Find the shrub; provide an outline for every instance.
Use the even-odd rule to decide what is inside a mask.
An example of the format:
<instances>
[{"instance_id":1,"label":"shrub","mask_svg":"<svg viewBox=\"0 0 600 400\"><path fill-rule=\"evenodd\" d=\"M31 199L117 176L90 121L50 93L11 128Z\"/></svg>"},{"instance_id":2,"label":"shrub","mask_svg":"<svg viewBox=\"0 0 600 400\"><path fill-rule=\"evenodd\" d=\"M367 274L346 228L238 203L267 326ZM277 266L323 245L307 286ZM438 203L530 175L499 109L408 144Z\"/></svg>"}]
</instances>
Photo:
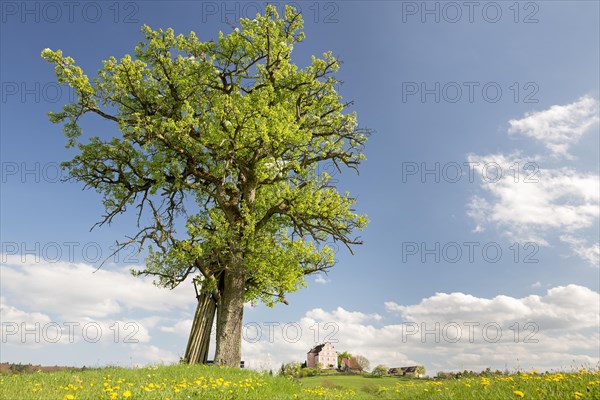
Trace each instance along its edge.
<instances>
[{"instance_id":1,"label":"shrub","mask_svg":"<svg viewBox=\"0 0 600 400\"><path fill-rule=\"evenodd\" d=\"M378 365L373 369L372 374L373 376L380 377L384 376L388 374L388 368L384 365L380 365L382 364Z\"/></svg>"}]
</instances>

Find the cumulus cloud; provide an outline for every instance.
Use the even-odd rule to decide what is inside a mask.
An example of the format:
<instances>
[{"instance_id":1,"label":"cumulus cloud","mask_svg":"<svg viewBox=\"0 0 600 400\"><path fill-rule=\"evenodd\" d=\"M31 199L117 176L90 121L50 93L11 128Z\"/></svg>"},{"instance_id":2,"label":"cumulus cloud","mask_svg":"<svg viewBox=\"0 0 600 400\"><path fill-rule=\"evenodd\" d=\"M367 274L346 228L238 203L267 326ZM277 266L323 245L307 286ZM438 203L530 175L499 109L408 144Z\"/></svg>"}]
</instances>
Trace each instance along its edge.
<instances>
[{"instance_id":1,"label":"cumulus cloud","mask_svg":"<svg viewBox=\"0 0 600 400\"><path fill-rule=\"evenodd\" d=\"M134 364L137 366L143 366L149 364L170 364L179 361L179 357L173 353L169 351L160 348L154 345L147 345L142 344L138 345L132 345L132 355L135 359L140 360Z\"/></svg>"},{"instance_id":2,"label":"cumulus cloud","mask_svg":"<svg viewBox=\"0 0 600 400\"><path fill-rule=\"evenodd\" d=\"M394 333L385 327L379 328L373 326L382 320L382 316L376 313L365 313L358 311L352 311L339 307L330 311L318 308L307 311L303 317L296 321L277 322L271 321L255 321L245 324L243 347L243 357L250 368L272 369L277 368L283 363L292 362L302 362L306 360L306 353L313 347L324 342L330 342L339 351L349 351L355 354L363 354L371 360L393 361L411 363L417 362L404 354L395 344Z\"/></svg>"},{"instance_id":3,"label":"cumulus cloud","mask_svg":"<svg viewBox=\"0 0 600 400\"><path fill-rule=\"evenodd\" d=\"M19 309L7 303L6 298L0 296L0 320L2 323L0 326L1 343L25 344L28 338L32 347L40 347L41 328L43 326L45 327L53 321L47 314L39 312L27 312ZM68 341L66 336L62 337L62 328L59 326L58 342L64 343ZM34 334L26 334L31 331ZM53 340L56 335L52 335Z\"/></svg>"},{"instance_id":4,"label":"cumulus cloud","mask_svg":"<svg viewBox=\"0 0 600 400\"><path fill-rule=\"evenodd\" d=\"M498 227L512 240L537 243L542 246L550 245L549 236L560 236L560 241L569 245L571 252L591 264L597 266L600 252L597 240L597 229L592 236L585 230L592 230L598 223L600 212L600 178L597 172L583 172L571 166L543 166L552 164L546 156L535 155L529 156L516 151L509 154L500 153L485 155L468 154L468 159L480 180L481 192L472 196L467 205L467 213L476 223L474 231L481 232L491 225ZM583 97L574 103L563 106L553 106L547 110L528 114L520 120L511 120L509 134L521 134L544 142L552 156L566 156L570 145L576 142L598 122L598 101L590 97Z\"/></svg>"},{"instance_id":5,"label":"cumulus cloud","mask_svg":"<svg viewBox=\"0 0 600 400\"><path fill-rule=\"evenodd\" d=\"M339 307L330 313L320 308L314 309L307 312L306 316L315 320L326 321L336 321L344 323L359 323L372 320L377 321L383 318L378 314L370 314L359 312L354 312L348 311L341 307Z\"/></svg>"},{"instance_id":6,"label":"cumulus cloud","mask_svg":"<svg viewBox=\"0 0 600 400\"><path fill-rule=\"evenodd\" d=\"M585 287L572 284L549 289L544 296L532 295L522 298L515 298L503 295L497 296L491 299L481 298L462 293L437 293L415 305L405 306L390 302L385 303L386 310L401 314L406 321L414 322L447 323L454 322L463 323L467 321L484 321L497 323L502 326L507 326L516 321L532 321L541 329L545 330L556 329L575 329L592 328L599 325L600 311L600 298L599 294Z\"/></svg>"},{"instance_id":7,"label":"cumulus cloud","mask_svg":"<svg viewBox=\"0 0 600 400\"><path fill-rule=\"evenodd\" d=\"M499 154L484 156L469 155L468 160L476 164L475 168L483 178L481 186L489 198L476 195L472 197L468 205L468 214L477 221L478 226L493 223L505 228L510 237L517 240L533 241L543 245L548 243L544 238L547 230L552 229L569 232L573 232L590 227L598 220L600 203L600 181L597 175L579 172L571 168L545 169L531 162L527 171L521 171L520 176L510 175L505 171L514 171L516 164L524 167L527 162ZM498 165L500 170L505 172L501 178L489 177L485 171L488 165Z\"/></svg>"},{"instance_id":8,"label":"cumulus cloud","mask_svg":"<svg viewBox=\"0 0 600 400\"><path fill-rule=\"evenodd\" d=\"M372 365L382 364L393 366L424 364L431 375L437 370L450 370L465 369L482 370L488 367L503 369L507 366L512 369L523 368L551 369L570 368L574 362L578 365L595 365L598 361L597 351L600 305L599 294L583 286L567 285L549 289L543 296L533 295L517 298L503 295L490 298L484 298L462 293L437 293L412 305L404 305L391 301L384 303L386 315L347 310L340 307L330 311L319 308L307 311L298 321L277 324L255 322L246 325L242 355L251 367L264 367L267 354L272 368L277 368L281 363L294 361L301 362L305 360L306 352L317 344L330 341L338 351L346 351L367 356Z\"/></svg>"},{"instance_id":9,"label":"cumulus cloud","mask_svg":"<svg viewBox=\"0 0 600 400\"><path fill-rule=\"evenodd\" d=\"M184 332L187 322L179 322L171 327L166 326L168 320L172 322L174 313L189 318L195 304L193 289L184 287L171 290L155 287L150 278L133 277L126 268L104 268L97 271L95 266L83 263L47 262L10 255L2 254L0 314L3 352L3 359L15 362L29 362L70 363L77 365L91 365L93 361L114 364L169 362L179 360L172 351L161 347L166 345L182 351L185 347ZM177 334L178 339L157 346L155 335L160 332ZM60 359L56 359L56 354L61 354Z\"/></svg>"},{"instance_id":10,"label":"cumulus cloud","mask_svg":"<svg viewBox=\"0 0 600 400\"><path fill-rule=\"evenodd\" d=\"M3 255L2 276L1 288L3 295L9 298L12 304L26 307L32 310L44 309L49 310L62 318L74 318L78 317L103 318L136 310L162 312L194 305L193 291L188 287L181 287L174 290L159 288L153 285L151 278L133 277L127 268L109 269L99 269L86 263L48 262L37 262L12 255ZM28 288L27 292L23 291L24 286Z\"/></svg>"},{"instance_id":11,"label":"cumulus cloud","mask_svg":"<svg viewBox=\"0 0 600 400\"><path fill-rule=\"evenodd\" d=\"M172 333L187 339L190 333L192 325L192 319L186 319L178 321L173 325L171 326L161 326L160 331L168 333Z\"/></svg>"},{"instance_id":12,"label":"cumulus cloud","mask_svg":"<svg viewBox=\"0 0 600 400\"><path fill-rule=\"evenodd\" d=\"M94 319L86 317L71 318L67 320L60 320L50 317L47 313L35 312L27 312L10 305L5 298L1 298L0 319L2 323L0 329L1 340L3 344L13 345L32 348L37 348L45 346L83 344L88 343L97 344L123 343L127 344L148 343L151 339L149 330L155 322L153 318L147 319Z\"/></svg>"},{"instance_id":13,"label":"cumulus cloud","mask_svg":"<svg viewBox=\"0 0 600 400\"><path fill-rule=\"evenodd\" d=\"M600 325L600 294L588 288L576 285L567 285L549 289L544 296L531 295L520 298L501 295L493 298L482 298L462 293L438 293L413 305L401 305L394 302L386 302L386 309L392 313L401 316L405 322L402 334L407 345L416 352L425 352L428 346L435 346L435 351L448 357L443 360L437 359L431 364L443 369L453 368L482 369L487 366L503 369L504 363L512 368L567 369L582 365L595 366L598 362L597 344L600 339L598 332Z\"/></svg>"},{"instance_id":14,"label":"cumulus cloud","mask_svg":"<svg viewBox=\"0 0 600 400\"><path fill-rule=\"evenodd\" d=\"M520 298L502 295L491 298L479 297L464 293L437 293L414 304L401 304L392 300L381 305L384 314L337 308L329 310L318 308L307 311L300 319L281 321L254 319L250 322L246 319L243 331L243 358L249 368L276 370L282 363L304 361L308 350L318 344L328 341L338 350L364 355L375 365L401 366L423 364L431 375L438 370L505 368L568 368L574 362L578 365L595 365L598 361L597 350L600 308L600 294L578 284L549 288L544 295L529 295ZM56 344L44 342L37 344L19 342L20 335L6 335L7 325L3 325L3 358L9 360L17 355L22 358L14 361L48 359L51 346L61 346L60 354L90 366L89 359L128 365L177 362L182 354L191 323L189 311L175 310L155 313L152 317L135 319L93 319L84 316L77 320L80 329L86 322L97 323L104 335L93 347L82 336L67 344L64 340ZM11 321L28 324L29 328L40 322L41 326L53 322L49 308L27 311L8 303L6 298L2 298L2 322ZM137 342L125 343L124 339L131 331L131 325L126 330L125 323L134 321L139 329L133 337ZM115 321L119 323L119 341L114 340ZM178 337L177 345L169 349L167 343ZM180 314L180 319L173 318L175 313Z\"/></svg>"},{"instance_id":15,"label":"cumulus cloud","mask_svg":"<svg viewBox=\"0 0 600 400\"><path fill-rule=\"evenodd\" d=\"M572 158L568 151L571 145L577 143L582 136L599 122L599 101L589 96L584 96L573 103L565 105L555 105L546 110L528 113L522 119L514 119L509 121L510 126L509 133L513 135L520 134L542 142L554 156Z\"/></svg>"}]
</instances>

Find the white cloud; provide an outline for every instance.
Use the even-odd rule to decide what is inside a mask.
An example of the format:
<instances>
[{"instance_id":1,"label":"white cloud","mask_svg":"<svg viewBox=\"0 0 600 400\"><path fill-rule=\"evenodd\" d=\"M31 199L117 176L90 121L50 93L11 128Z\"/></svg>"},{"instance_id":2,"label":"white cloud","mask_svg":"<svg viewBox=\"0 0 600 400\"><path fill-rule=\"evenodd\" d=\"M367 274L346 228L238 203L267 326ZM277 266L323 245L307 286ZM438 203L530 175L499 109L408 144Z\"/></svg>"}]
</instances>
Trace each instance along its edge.
<instances>
[{"instance_id":1,"label":"white cloud","mask_svg":"<svg viewBox=\"0 0 600 400\"><path fill-rule=\"evenodd\" d=\"M348 310L341 307L331 310L318 308L307 311L298 321L245 321L243 355L248 367L275 370L284 362L304 361L307 351L317 344L330 340L338 350L364 355L375 365L398 366L424 364L432 375L438 370L475 369L515 367L544 369L569 367L572 363L593 365L598 362L597 351L600 305L599 293L578 285L552 287L543 295L530 295L520 298L502 295L491 298L483 298L463 293L437 293L412 305L403 305L392 301L384 303L386 314ZM100 342L92 346L79 336L73 343L60 342L61 355L73 359L84 354L94 358L107 362L129 365L176 362L182 354L191 323L189 312L180 312L182 319L174 320L172 311L156 311L152 317L136 319L120 318L114 321L84 317L77 320L80 324L91 322L99 324L104 335ZM7 299L2 297L2 321L48 324L52 321L50 308L40 308L36 311L25 311L7 303ZM10 339L3 346L3 357L17 361L29 357L34 360L46 359L53 344L43 343L31 347ZM155 331L175 334L179 339L173 351L153 335ZM129 321L138 323L140 329L134 337L138 343L123 343L126 334L131 333L124 324ZM494 329L499 328L502 334L498 341L490 341L484 334L484 325L494 323L487 335L494 337ZM457 328L461 329L461 340L451 343ZM119 341L114 341L115 322L119 323ZM473 327L473 342L469 340L469 321Z\"/></svg>"},{"instance_id":2,"label":"white cloud","mask_svg":"<svg viewBox=\"0 0 600 400\"><path fill-rule=\"evenodd\" d=\"M497 296L491 299L481 298L461 293L437 293L433 296L422 300L418 305L404 306L391 302L386 302L385 306L388 311L400 313L406 321L415 322L438 322L444 324L452 322L479 321L492 322L507 326L516 321L532 321L543 330L556 329L574 330L595 327L599 325L600 312L600 295L586 287L575 285L569 285L550 288L544 296L530 295L520 299L502 295Z\"/></svg>"},{"instance_id":3,"label":"white cloud","mask_svg":"<svg viewBox=\"0 0 600 400\"><path fill-rule=\"evenodd\" d=\"M308 349L320 343L330 340L338 351L348 351L354 354L363 354L371 361L371 365L383 364L393 366L424 364L431 375L437 370L450 370L465 369L482 370L489 366L495 369L536 368L540 370L556 368L570 368L572 364L594 366L598 362L597 351L600 305L599 293L578 285L551 287L543 296L531 295L519 298L502 295L491 298L482 298L462 293L438 293L413 305L404 305L389 301L384 304L388 314L385 318L378 314L347 310L340 307L331 311L318 308L306 312L305 316L297 321L277 325L254 322L251 332L247 332L243 345L243 356L250 367L265 367L265 355L269 354L270 368L278 368L281 363L305 360ZM461 339L453 343L458 331L461 335ZM257 335L256 323L260 328L261 335Z\"/></svg>"},{"instance_id":4,"label":"white cloud","mask_svg":"<svg viewBox=\"0 0 600 400\"><path fill-rule=\"evenodd\" d=\"M18 256L2 255L2 259L7 261L0 266L2 270L1 288L3 295L10 299L11 304L34 310L52 310L52 313L66 319L82 317L103 318L136 310L154 311L167 311L194 305L193 289L184 286L171 290L155 287L151 278L133 277L127 268L109 269L101 269L95 272L97 268L91 265L60 262L55 263L24 261ZM28 291L22 291L25 286Z\"/></svg>"},{"instance_id":5,"label":"white cloud","mask_svg":"<svg viewBox=\"0 0 600 400\"><path fill-rule=\"evenodd\" d=\"M324 275L320 274L319 274L315 280L315 283L322 284L326 284L330 282Z\"/></svg>"},{"instance_id":6,"label":"white cloud","mask_svg":"<svg viewBox=\"0 0 600 400\"><path fill-rule=\"evenodd\" d=\"M533 288L538 288L542 286L541 282L539 281L537 281L530 286Z\"/></svg>"},{"instance_id":7,"label":"white cloud","mask_svg":"<svg viewBox=\"0 0 600 400\"><path fill-rule=\"evenodd\" d=\"M547 157L537 155L527 156L518 151L510 154L468 155L468 160L472 163L477 176L481 177L480 186L483 192L472 196L467 205L467 213L475 222L474 232L482 232L490 225L498 226L512 241L533 242L541 246L550 246L550 236L560 237L561 241L569 245L572 253L593 265L598 265L600 249L597 243L597 229L591 234L585 230L592 230L597 225L600 215L600 178L597 172L583 172L568 166L545 167L550 164ZM569 147L598 122L598 101L590 97L583 97L576 102L563 106L553 106L547 110L528 114L523 119L510 121L510 134L518 133L544 142L554 156L558 155L567 156ZM585 244L592 238L592 244Z\"/></svg>"},{"instance_id":8,"label":"white cloud","mask_svg":"<svg viewBox=\"0 0 600 400\"><path fill-rule=\"evenodd\" d=\"M574 253L583 259L588 261L592 265L600 267L600 244L596 243L589 245L584 239L575 237L570 235L563 235L559 238L564 242L570 244L572 249Z\"/></svg>"},{"instance_id":9,"label":"white cloud","mask_svg":"<svg viewBox=\"0 0 600 400\"><path fill-rule=\"evenodd\" d=\"M42 345L41 341L42 337L42 327L47 327L52 321L48 315L40 312L26 312L8 304L5 298L1 296L0 301L0 321L2 321L0 328L1 343L4 345L6 343L17 344L25 344L28 339L32 347L38 347ZM67 337L62 335L62 327L59 326L59 335L53 335L57 329L53 326L45 329L47 331L52 328L52 332L45 332L52 335L52 339L57 336L59 342L64 342Z\"/></svg>"},{"instance_id":10,"label":"white cloud","mask_svg":"<svg viewBox=\"0 0 600 400\"><path fill-rule=\"evenodd\" d=\"M538 172L528 180L526 175L533 172L521 172L519 177L505 172L516 169L512 165L519 164L521 168L525 165L525 161L500 154L484 156L469 155L468 160L473 163L480 163L474 168L483 178L480 186L488 194L488 198L473 195L468 206L468 213L476 222L478 227L492 222L505 228L508 235L517 240L533 241L543 245L548 244L544 237L547 230L552 229L569 232L573 232L590 227L598 220L600 204L600 181L598 176L590 173L582 173L570 168L546 169L540 168L535 164L530 164ZM485 167L494 163L499 165L504 175L499 179L486 175Z\"/></svg>"},{"instance_id":11,"label":"white cloud","mask_svg":"<svg viewBox=\"0 0 600 400\"><path fill-rule=\"evenodd\" d=\"M187 339L190 333L192 325L192 319L181 320L176 322L173 326L161 326L160 331L168 333L173 333L179 336Z\"/></svg>"},{"instance_id":12,"label":"white cloud","mask_svg":"<svg viewBox=\"0 0 600 400\"><path fill-rule=\"evenodd\" d=\"M171 332L184 337L186 322L181 322L172 327L165 327L166 321L173 321L174 313L189 318L195 304L194 292L189 286L170 290L154 287L151 278L135 277L125 268L110 269L106 268L96 271L96 267L88 264L34 262L20 257L2 254L1 307L3 359L15 362L36 362L86 364L93 360L100 364L105 363L125 365L178 361L178 357L163 345L184 352L186 339L177 338L166 343L154 338L152 332Z\"/></svg>"},{"instance_id":13,"label":"white cloud","mask_svg":"<svg viewBox=\"0 0 600 400\"><path fill-rule=\"evenodd\" d=\"M153 319L118 319L112 320L94 319L86 317L72 318L65 320L54 319L45 313L37 312L26 312L9 304L4 297L1 299L0 316L2 323L0 330L2 344L16 346L23 348L37 348L60 345L76 346L90 344L97 345L149 343L151 339L149 330L153 325Z\"/></svg>"},{"instance_id":14,"label":"white cloud","mask_svg":"<svg viewBox=\"0 0 600 400\"><path fill-rule=\"evenodd\" d=\"M510 127L509 134L521 134L535 139L543 143L550 150L553 155L570 158L568 151L571 145L575 143L599 121L599 101L589 96L584 96L573 103L565 105L555 105L546 110L542 111L527 113L524 118L516 120L509 120Z\"/></svg>"},{"instance_id":15,"label":"white cloud","mask_svg":"<svg viewBox=\"0 0 600 400\"><path fill-rule=\"evenodd\" d=\"M160 348L154 345L132 345L132 356L136 358L136 360L143 360L143 362L137 362L135 366L141 366L149 364L169 364L174 363L179 361L179 357L171 352Z\"/></svg>"},{"instance_id":16,"label":"white cloud","mask_svg":"<svg viewBox=\"0 0 600 400\"><path fill-rule=\"evenodd\" d=\"M311 310L306 313L306 317L322 321L335 321L345 323L359 323L372 320L375 321L379 321L382 317L378 314L368 314L360 312L354 312L348 311L341 307L339 307L330 313L320 308Z\"/></svg>"}]
</instances>

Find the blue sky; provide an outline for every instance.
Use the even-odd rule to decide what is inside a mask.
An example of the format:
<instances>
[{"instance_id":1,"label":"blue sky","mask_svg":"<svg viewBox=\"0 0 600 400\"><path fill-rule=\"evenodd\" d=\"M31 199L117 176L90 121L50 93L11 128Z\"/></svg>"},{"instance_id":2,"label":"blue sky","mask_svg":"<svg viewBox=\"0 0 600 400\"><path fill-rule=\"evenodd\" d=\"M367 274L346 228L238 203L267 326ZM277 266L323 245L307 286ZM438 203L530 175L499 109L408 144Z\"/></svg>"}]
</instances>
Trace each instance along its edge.
<instances>
[{"instance_id":1,"label":"blue sky","mask_svg":"<svg viewBox=\"0 0 600 400\"><path fill-rule=\"evenodd\" d=\"M590 1L482 2L412 2L391 1L301 2L307 40L294 49L293 59L300 66L329 49L344 62L339 72L343 99L353 99L360 123L377 131L366 144L366 159L358 176L348 171L336 176L340 188L358 196L358 208L371 219L353 256L339 248L337 266L326 276L308 278L308 288L288 296L290 305L247 307L243 357L252 367L262 368L303 359L309 348L329 337L338 349L366 355L375 364L397 365L424 364L430 373L437 370L499 368L569 368L574 365L599 363L599 127L599 3ZM59 126L51 125L45 115L69 101L69 91L56 85L52 67L40 58L42 48L61 49L92 76L107 57L127 55L142 38L139 27L172 28L179 34L193 30L202 41L233 29L224 21L254 16L258 3L177 1L79 2L71 9L60 2L2 2L1 47L1 239L2 361L76 365L135 364L176 361L184 352L194 301L191 283L171 292L153 287L150 280L130 277L127 269L143 264L144 258L128 249L92 274L115 241L135 232L133 215L125 215L112 225L89 230L102 214L100 196L76 183L58 183L56 164L72 157ZM112 126L90 118L84 123L90 133L114 135ZM458 325L463 338L454 343L450 333ZM135 343L124 343L123 337L135 330ZM474 321L474 341L468 340L469 324ZM493 329L502 333L502 339L491 340ZM538 342L523 341L529 331ZM261 340L256 340L256 326L262 330ZM104 335L95 343L93 330ZM423 335L423 328L439 333Z\"/></svg>"}]
</instances>

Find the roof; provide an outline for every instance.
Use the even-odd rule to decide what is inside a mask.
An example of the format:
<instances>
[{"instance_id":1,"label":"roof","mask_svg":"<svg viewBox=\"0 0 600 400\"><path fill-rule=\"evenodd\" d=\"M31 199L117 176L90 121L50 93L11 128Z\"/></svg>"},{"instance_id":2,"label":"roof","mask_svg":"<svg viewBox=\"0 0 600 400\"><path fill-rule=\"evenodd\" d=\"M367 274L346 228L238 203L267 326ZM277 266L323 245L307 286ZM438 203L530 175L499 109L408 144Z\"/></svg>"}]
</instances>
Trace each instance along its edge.
<instances>
[{"instance_id":1,"label":"roof","mask_svg":"<svg viewBox=\"0 0 600 400\"><path fill-rule=\"evenodd\" d=\"M341 361L342 366L351 369L362 369L362 368L357 361L356 358L352 358L348 359L349 358L343 358Z\"/></svg>"},{"instance_id":2,"label":"roof","mask_svg":"<svg viewBox=\"0 0 600 400\"><path fill-rule=\"evenodd\" d=\"M321 344L314 347L307 353L311 354L309 353L316 353L314 354L321 352L321 351L326 344L329 344L329 342L327 342L322 344Z\"/></svg>"},{"instance_id":3,"label":"roof","mask_svg":"<svg viewBox=\"0 0 600 400\"><path fill-rule=\"evenodd\" d=\"M410 366L406 367L400 367L390 368L388 371L388 373L392 374L401 372L404 373L416 373L417 366Z\"/></svg>"},{"instance_id":4,"label":"roof","mask_svg":"<svg viewBox=\"0 0 600 400\"><path fill-rule=\"evenodd\" d=\"M308 353L319 353L322 349L324 346L324 344L323 344L316 346L309 351Z\"/></svg>"}]
</instances>

